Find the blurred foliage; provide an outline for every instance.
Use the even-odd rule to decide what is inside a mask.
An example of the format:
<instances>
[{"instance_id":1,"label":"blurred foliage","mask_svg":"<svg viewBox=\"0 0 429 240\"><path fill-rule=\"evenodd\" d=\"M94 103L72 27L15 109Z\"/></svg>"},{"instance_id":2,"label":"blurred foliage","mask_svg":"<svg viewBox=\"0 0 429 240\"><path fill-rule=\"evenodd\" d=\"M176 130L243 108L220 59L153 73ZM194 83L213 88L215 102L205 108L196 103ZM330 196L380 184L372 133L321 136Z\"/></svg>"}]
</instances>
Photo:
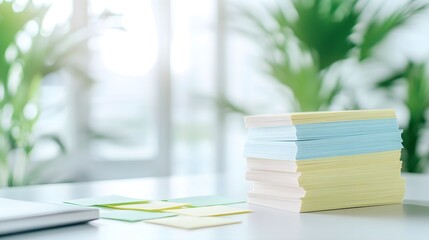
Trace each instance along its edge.
<instances>
[{"instance_id":1,"label":"blurred foliage","mask_svg":"<svg viewBox=\"0 0 429 240\"><path fill-rule=\"evenodd\" d=\"M429 5L415 1L409 1L390 12L382 14L384 4L371 11L370 1L346 0L291 0L292 9L282 2L278 1L276 5L258 9L252 9L246 8L240 11L244 17L250 24L240 26L239 30L256 41L262 50L262 59L267 72L282 88L290 89L296 102L294 111L315 111L328 109L337 95L343 91L340 77L332 78L335 82L328 82L328 73L335 65L340 66L343 61L353 59L359 64L369 60L381 61L374 53L376 48L387 38L391 32L405 25L412 17L426 9ZM410 120L403 133L404 145L404 170L412 172L421 171L420 164L422 157L417 154L417 149L420 135L426 123L425 114L429 96L426 88L427 80L423 66L409 63L401 73L395 73L387 79L379 83L378 88L390 89L391 83L403 79L408 88L407 99L403 101L410 113ZM231 110L238 109L240 113L249 113L253 112L223 98L222 102L227 109ZM356 105L347 107L358 108L355 101L350 101Z\"/></svg>"},{"instance_id":2,"label":"blurred foliage","mask_svg":"<svg viewBox=\"0 0 429 240\"><path fill-rule=\"evenodd\" d=\"M43 28L43 22L49 7L45 5L35 5L31 0L22 8L16 8L14 1L1 1L0 6L0 30L1 34L0 43L0 186L15 186L28 184L34 176L29 170L29 163L31 153L40 139L48 139L57 144L61 152L65 152L65 147L60 138L54 135L47 135L36 138L33 134L33 128L40 113L37 99L41 83L45 76L60 71L66 71L83 77L83 79L88 79L87 75L73 58L84 51L89 34L82 29L71 30L70 24L58 25L52 30L46 33ZM20 45L18 39L23 36L31 40L29 47ZM39 168L33 172L41 172Z\"/></svg>"},{"instance_id":3,"label":"blurred foliage","mask_svg":"<svg viewBox=\"0 0 429 240\"><path fill-rule=\"evenodd\" d=\"M347 52L355 46L348 38L352 34L354 26L358 23L360 12L355 10L357 2L356 0L348 1L343 1L339 0L335 1L320 1L298 0L292 2L298 16L296 19L289 19L281 6L272 9L269 15L275 18L278 25L278 29L285 32L292 31L293 35L297 37L302 45L311 53L318 70L322 70L327 68L336 62L347 57ZM281 48L284 50L284 44Z\"/></svg>"},{"instance_id":4,"label":"blurred foliage","mask_svg":"<svg viewBox=\"0 0 429 240\"><path fill-rule=\"evenodd\" d=\"M429 79L425 64L419 63L414 63L410 61L402 71L396 73L377 84L377 87L381 89L390 90L399 84L404 84L407 89L403 103L409 111L409 118L402 135L404 149L401 157L404 165L404 170L410 172L423 172L423 160L428 160L428 153L419 154L418 147L421 143L421 136L426 126L427 121L426 112L429 107Z\"/></svg>"},{"instance_id":5,"label":"blurred foliage","mask_svg":"<svg viewBox=\"0 0 429 240\"><path fill-rule=\"evenodd\" d=\"M279 2L273 6L264 8L264 11L247 9L241 11L246 20L250 21L251 28L240 28L244 33L257 40L263 50L263 61L269 75L282 86L291 90L297 103L295 111L314 111L328 108L337 95L341 92L342 88L340 78L333 84L326 84L326 76L331 67L346 59L355 58L362 61L371 57L373 49L379 45L392 31L406 23L409 18L426 8L426 5L414 3L406 4L382 19L377 15L379 9L374 16L366 21L362 20L368 4L358 6L359 0L292 0L294 14L290 14L286 5ZM357 26L365 22L366 27L359 33ZM359 40L352 40L351 35L360 35ZM230 102L227 106L236 105Z\"/></svg>"},{"instance_id":6,"label":"blurred foliage","mask_svg":"<svg viewBox=\"0 0 429 240\"><path fill-rule=\"evenodd\" d=\"M363 34L363 39L358 46L359 48L359 60L364 60L372 56L372 51L377 44L384 40L391 31L407 22L408 19L418 13L428 8L428 4L421 4L414 1L409 2L411 3L405 5L397 10L389 14L385 19L381 20L375 17L370 20ZM378 16L380 12L380 8L373 15Z\"/></svg>"}]
</instances>

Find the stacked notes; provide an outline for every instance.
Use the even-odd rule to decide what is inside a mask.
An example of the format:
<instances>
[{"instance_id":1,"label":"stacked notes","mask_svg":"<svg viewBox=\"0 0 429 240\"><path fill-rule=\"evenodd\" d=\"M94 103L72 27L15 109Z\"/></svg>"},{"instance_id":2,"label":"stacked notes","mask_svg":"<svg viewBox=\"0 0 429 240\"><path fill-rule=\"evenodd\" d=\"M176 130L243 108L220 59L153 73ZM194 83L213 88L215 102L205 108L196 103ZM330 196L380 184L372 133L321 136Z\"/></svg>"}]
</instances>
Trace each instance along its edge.
<instances>
[{"instance_id":1,"label":"stacked notes","mask_svg":"<svg viewBox=\"0 0 429 240\"><path fill-rule=\"evenodd\" d=\"M243 200L228 197L207 195L208 196L198 196L152 201L141 199L132 198L116 195L108 195L110 196L92 197L65 201L65 203L83 206L101 208L101 218L120 221L133 222L145 221L149 223L186 229L194 229L240 223L241 221L220 217L221 216L247 213L252 212L247 209L231 207L227 205L245 202Z\"/></svg>"},{"instance_id":2,"label":"stacked notes","mask_svg":"<svg viewBox=\"0 0 429 240\"><path fill-rule=\"evenodd\" d=\"M304 212L367 206L401 203L404 195L405 185L404 179L400 175L401 166L400 155L402 146L401 131L398 127L395 110L359 110L357 111L322 112L294 113L290 114L251 116L245 117L245 125L249 130L244 152L247 162L248 169L246 175L247 180L252 181L252 189L248 194L248 200L252 203L295 212Z\"/></svg>"}]
</instances>

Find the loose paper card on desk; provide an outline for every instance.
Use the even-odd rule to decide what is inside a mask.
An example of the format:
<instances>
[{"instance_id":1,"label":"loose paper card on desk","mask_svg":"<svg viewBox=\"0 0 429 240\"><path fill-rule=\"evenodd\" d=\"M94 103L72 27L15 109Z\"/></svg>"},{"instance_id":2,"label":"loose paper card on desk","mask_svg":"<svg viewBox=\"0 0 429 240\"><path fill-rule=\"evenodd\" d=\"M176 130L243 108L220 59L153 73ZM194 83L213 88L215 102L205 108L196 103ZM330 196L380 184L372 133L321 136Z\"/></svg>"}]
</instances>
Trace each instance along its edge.
<instances>
[{"instance_id":1,"label":"loose paper card on desk","mask_svg":"<svg viewBox=\"0 0 429 240\"><path fill-rule=\"evenodd\" d=\"M109 207L117 209L132 210L151 211L155 211L171 209L178 208L185 206L190 205L189 203L178 203L174 202L158 201L151 201L151 202L139 204L133 204L119 205L109 206Z\"/></svg>"},{"instance_id":2,"label":"loose paper card on desk","mask_svg":"<svg viewBox=\"0 0 429 240\"><path fill-rule=\"evenodd\" d=\"M229 219L222 218L218 217L197 217L181 216L177 216L179 217L174 217L161 219L149 220L145 222L173 227L185 229L195 229L208 227L226 225L231 224L240 223L240 221Z\"/></svg>"},{"instance_id":3,"label":"loose paper card on desk","mask_svg":"<svg viewBox=\"0 0 429 240\"><path fill-rule=\"evenodd\" d=\"M118 211L114 211L101 213L101 218L117 220L124 221L133 222L151 219L163 218L168 217L176 216L177 214L173 213L157 212L146 212L142 211L124 210L116 210Z\"/></svg>"},{"instance_id":4,"label":"loose paper card on desk","mask_svg":"<svg viewBox=\"0 0 429 240\"><path fill-rule=\"evenodd\" d=\"M220 205L232 204L245 202L245 200L219 196L212 195L209 195L205 196L200 196L188 197L182 198L168 199L165 201L172 202L177 202L188 203L192 206L197 207L207 206Z\"/></svg>"},{"instance_id":5,"label":"loose paper card on desk","mask_svg":"<svg viewBox=\"0 0 429 240\"><path fill-rule=\"evenodd\" d=\"M187 208L181 209L167 210L164 212L178 213L176 214L198 217L214 216L218 216L234 214L248 213L252 211L245 209L236 208L225 206L209 206L209 207Z\"/></svg>"},{"instance_id":6,"label":"loose paper card on desk","mask_svg":"<svg viewBox=\"0 0 429 240\"><path fill-rule=\"evenodd\" d=\"M141 203L148 202L147 200L132 198L122 196L118 195L107 195L109 196L96 197L77 199L65 201L63 202L65 203L83 206L98 206L115 205L122 204Z\"/></svg>"}]
</instances>

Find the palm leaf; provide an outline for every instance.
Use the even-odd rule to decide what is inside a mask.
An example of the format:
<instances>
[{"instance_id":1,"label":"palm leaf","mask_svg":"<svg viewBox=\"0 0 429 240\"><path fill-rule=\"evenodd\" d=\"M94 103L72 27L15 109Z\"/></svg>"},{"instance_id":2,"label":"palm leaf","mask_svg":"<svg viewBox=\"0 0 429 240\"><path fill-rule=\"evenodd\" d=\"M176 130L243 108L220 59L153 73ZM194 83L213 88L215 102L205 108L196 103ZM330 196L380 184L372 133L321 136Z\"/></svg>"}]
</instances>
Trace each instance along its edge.
<instances>
[{"instance_id":1,"label":"palm leaf","mask_svg":"<svg viewBox=\"0 0 429 240\"><path fill-rule=\"evenodd\" d=\"M349 38L360 17L360 12L355 9L358 0L330 0L326 1L312 0L295 0L294 5L298 15L297 19L289 25L298 39L310 48L318 61L321 69L327 68L335 62L346 58L349 51L355 46Z\"/></svg>"},{"instance_id":2,"label":"palm leaf","mask_svg":"<svg viewBox=\"0 0 429 240\"><path fill-rule=\"evenodd\" d=\"M429 4L420 4L415 2L411 2L403 6L398 10L391 13L384 19L373 18L371 19L363 33L363 37L362 41L358 44L359 54L359 58L361 61L366 59L370 57L373 53L373 49L380 43L394 30L408 22L411 17L421 12L427 8ZM380 11L379 9L375 15Z\"/></svg>"},{"instance_id":3,"label":"palm leaf","mask_svg":"<svg viewBox=\"0 0 429 240\"><path fill-rule=\"evenodd\" d=\"M408 121L404 127L404 130L402 135L404 148L401 157L404 166L403 170L410 172L420 172L423 170L422 165L422 161L423 157L418 153L418 148L421 143L421 135L425 128L427 123L426 112L429 107L429 79L427 75L425 64L409 62L403 70L394 74L377 84L377 88L387 89L391 88L399 81L406 83L407 90L407 94L404 100L404 106L408 109L409 115Z\"/></svg>"},{"instance_id":4,"label":"palm leaf","mask_svg":"<svg viewBox=\"0 0 429 240\"><path fill-rule=\"evenodd\" d=\"M401 71L396 73L395 73L390 76L387 77L387 78L376 83L376 87L379 88L389 88L395 85L396 82L401 79L405 77L406 77L406 71Z\"/></svg>"}]
</instances>

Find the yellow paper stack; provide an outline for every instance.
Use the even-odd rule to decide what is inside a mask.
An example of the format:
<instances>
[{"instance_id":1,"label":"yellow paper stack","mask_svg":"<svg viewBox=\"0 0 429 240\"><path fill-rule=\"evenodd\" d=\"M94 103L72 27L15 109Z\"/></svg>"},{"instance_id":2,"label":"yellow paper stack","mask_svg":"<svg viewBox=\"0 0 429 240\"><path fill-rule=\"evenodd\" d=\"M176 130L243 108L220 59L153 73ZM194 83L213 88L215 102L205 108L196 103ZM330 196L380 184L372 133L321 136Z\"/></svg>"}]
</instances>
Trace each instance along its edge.
<instances>
[{"instance_id":1,"label":"yellow paper stack","mask_svg":"<svg viewBox=\"0 0 429 240\"><path fill-rule=\"evenodd\" d=\"M252 182L252 189L248 195L248 202L296 212L304 212L344 208L401 203L404 195L405 183L400 174L401 167L400 152L402 147L401 132L398 128L396 117L394 110L362 110L358 111L324 112L297 113L277 115L250 116L245 118L246 126L249 130L245 151L248 167L246 178Z\"/></svg>"}]
</instances>

